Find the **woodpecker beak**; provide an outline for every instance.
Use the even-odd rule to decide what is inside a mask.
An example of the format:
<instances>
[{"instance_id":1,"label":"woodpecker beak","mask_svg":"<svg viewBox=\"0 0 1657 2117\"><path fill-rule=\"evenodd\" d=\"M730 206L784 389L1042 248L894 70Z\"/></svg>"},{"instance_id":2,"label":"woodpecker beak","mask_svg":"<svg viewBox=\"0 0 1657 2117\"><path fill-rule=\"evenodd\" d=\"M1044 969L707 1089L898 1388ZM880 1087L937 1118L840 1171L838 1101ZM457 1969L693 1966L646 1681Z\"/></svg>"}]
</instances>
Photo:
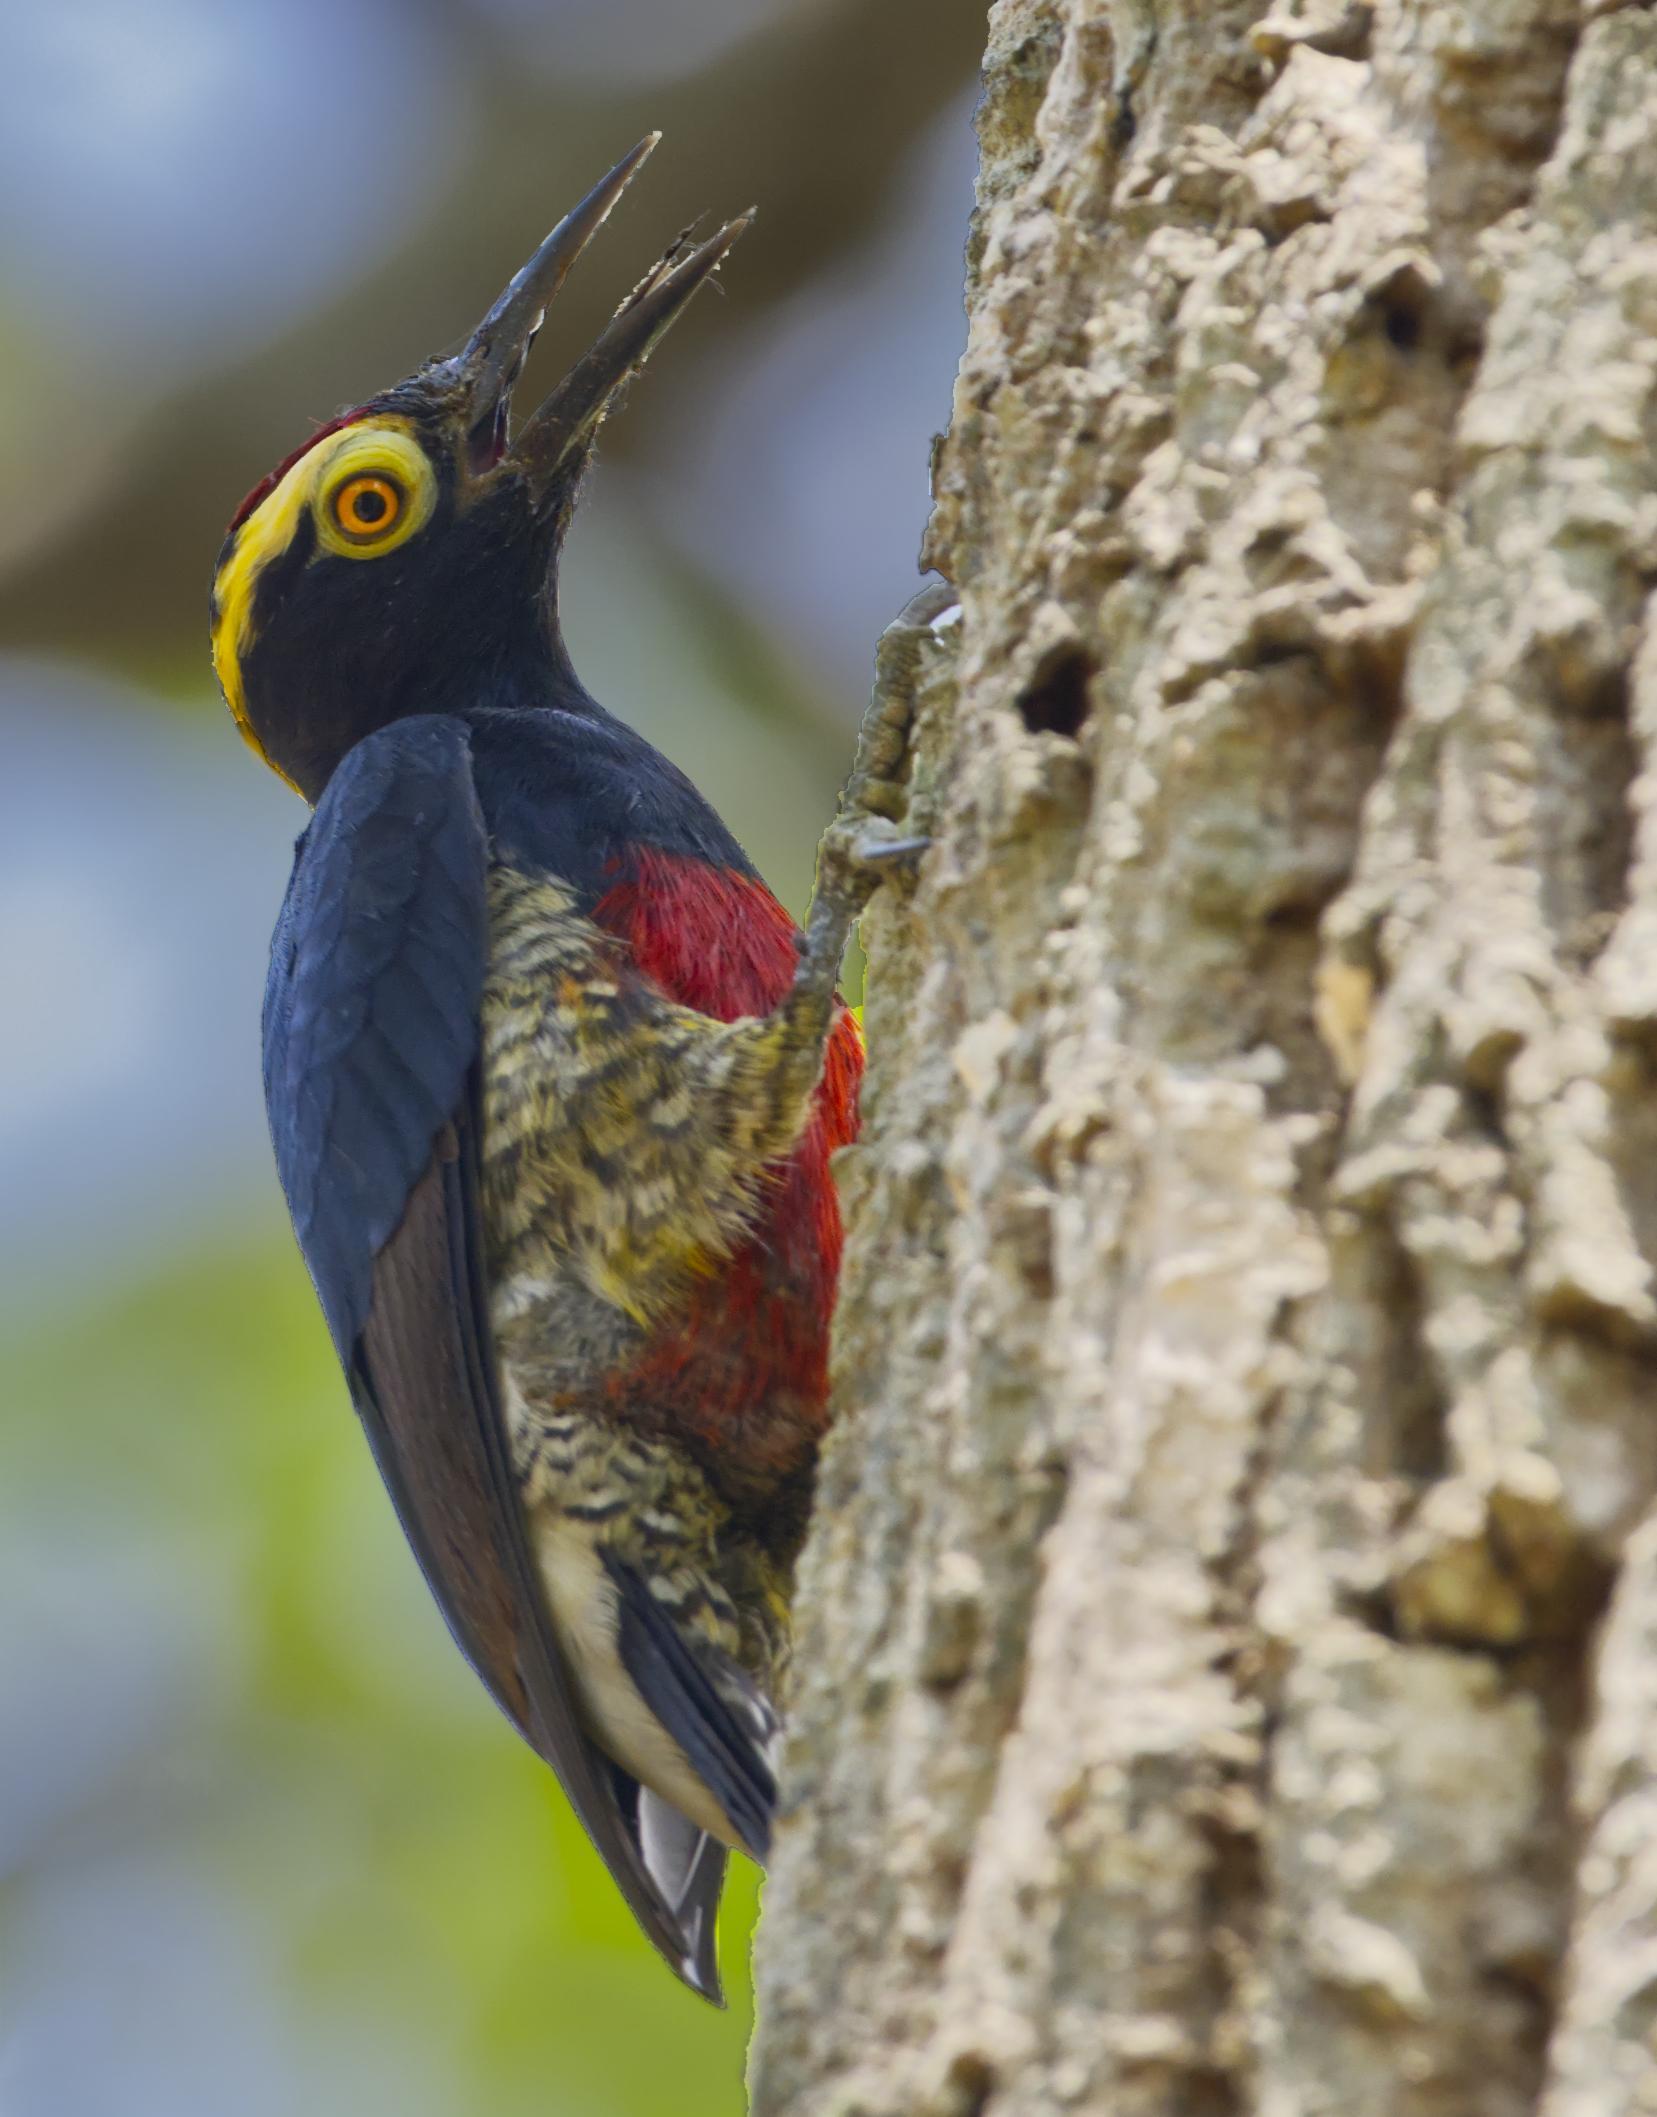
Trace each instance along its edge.
<instances>
[{"instance_id":1,"label":"woodpecker beak","mask_svg":"<svg viewBox=\"0 0 1657 2117\"><path fill-rule=\"evenodd\" d=\"M680 238L623 302L603 332L507 444L511 394L545 314L567 275L661 137L654 132L641 141L562 219L505 289L452 365L466 404L468 465L477 476L507 464L527 476L538 503L557 487L559 472L579 458L618 389L644 360L749 225L751 213L733 220L695 247Z\"/></svg>"}]
</instances>

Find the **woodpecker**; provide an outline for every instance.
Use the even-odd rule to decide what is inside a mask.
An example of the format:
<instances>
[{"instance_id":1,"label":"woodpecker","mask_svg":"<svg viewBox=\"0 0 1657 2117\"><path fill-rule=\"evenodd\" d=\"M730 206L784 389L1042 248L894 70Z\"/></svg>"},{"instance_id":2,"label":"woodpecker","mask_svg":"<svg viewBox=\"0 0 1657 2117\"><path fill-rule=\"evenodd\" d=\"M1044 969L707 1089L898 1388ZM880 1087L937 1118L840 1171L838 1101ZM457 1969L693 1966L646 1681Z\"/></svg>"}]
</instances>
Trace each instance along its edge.
<instances>
[{"instance_id":1,"label":"woodpecker","mask_svg":"<svg viewBox=\"0 0 1657 2117\"><path fill-rule=\"evenodd\" d=\"M826 1346L842 1241L829 1157L856 1133L861 1035L835 989L844 942L886 859L915 849L898 835L904 709L877 694L802 934L692 782L581 686L560 636L558 554L599 427L627 380L732 249L749 217L671 247L537 409L513 428L512 391L548 303L657 140L638 145L551 232L462 347L323 426L250 493L231 523L212 586L212 655L244 739L311 807L274 937L263 1019L264 1083L275 1161L300 1247L383 1480L452 1634L508 1718L551 1767L649 1940L693 1990L720 2000L714 1923L729 1850L765 1859L776 1802L775 1749L789 1666L791 1584L826 1416Z\"/></svg>"}]
</instances>

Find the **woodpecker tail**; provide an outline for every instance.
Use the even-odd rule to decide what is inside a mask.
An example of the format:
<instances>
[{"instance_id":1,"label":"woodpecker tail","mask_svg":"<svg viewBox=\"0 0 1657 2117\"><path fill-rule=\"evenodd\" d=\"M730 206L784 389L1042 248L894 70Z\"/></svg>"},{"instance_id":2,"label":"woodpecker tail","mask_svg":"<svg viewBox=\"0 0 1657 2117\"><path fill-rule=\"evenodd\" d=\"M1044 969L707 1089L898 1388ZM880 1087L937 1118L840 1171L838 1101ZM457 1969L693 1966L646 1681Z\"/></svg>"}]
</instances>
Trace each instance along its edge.
<instances>
[{"instance_id":1,"label":"woodpecker tail","mask_svg":"<svg viewBox=\"0 0 1657 2117\"><path fill-rule=\"evenodd\" d=\"M724 1846L647 1787L638 1792L639 1844L645 1867L679 1922L688 1946L682 1974L698 1989L712 1996L719 1994L716 1921L728 1855Z\"/></svg>"}]
</instances>

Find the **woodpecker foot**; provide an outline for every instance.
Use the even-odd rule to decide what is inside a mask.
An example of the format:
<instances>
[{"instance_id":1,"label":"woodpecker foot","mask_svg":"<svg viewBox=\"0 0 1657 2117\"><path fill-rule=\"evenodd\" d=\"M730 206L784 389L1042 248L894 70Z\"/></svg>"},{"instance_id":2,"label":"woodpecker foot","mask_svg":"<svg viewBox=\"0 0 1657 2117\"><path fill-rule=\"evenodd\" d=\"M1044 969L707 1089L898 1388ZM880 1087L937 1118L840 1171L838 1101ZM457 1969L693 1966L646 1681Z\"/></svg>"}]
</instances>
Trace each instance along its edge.
<instances>
[{"instance_id":1,"label":"woodpecker foot","mask_svg":"<svg viewBox=\"0 0 1657 2117\"><path fill-rule=\"evenodd\" d=\"M844 807L820 841L814 894L807 920L797 984L808 986L826 998L834 988L850 929L880 881L884 853L901 845L914 846L916 841L902 839L893 823L877 814Z\"/></svg>"},{"instance_id":2,"label":"woodpecker foot","mask_svg":"<svg viewBox=\"0 0 1657 2117\"><path fill-rule=\"evenodd\" d=\"M960 608L954 589L938 580L921 589L883 633L877 647L875 685L861 724L853 766L840 803L841 820L859 812L871 819L895 820L905 813L908 799L903 777L910 744L920 652L927 639ZM869 857L894 858L895 843L876 830L869 838Z\"/></svg>"},{"instance_id":3,"label":"woodpecker foot","mask_svg":"<svg viewBox=\"0 0 1657 2117\"><path fill-rule=\"evenodd\" d=\"M954 591L940 581L922 590L884 632L877 649L875 684L861 724L854 761L836 816L820 843L815 890L802 953L800 980L831 992L851 927L878 885L894 868L913 865L929 849L930 838L901 829L909 798L904 778L908 758L921 649L931 632L958 607Z\"/></svg>"}]
</instances>

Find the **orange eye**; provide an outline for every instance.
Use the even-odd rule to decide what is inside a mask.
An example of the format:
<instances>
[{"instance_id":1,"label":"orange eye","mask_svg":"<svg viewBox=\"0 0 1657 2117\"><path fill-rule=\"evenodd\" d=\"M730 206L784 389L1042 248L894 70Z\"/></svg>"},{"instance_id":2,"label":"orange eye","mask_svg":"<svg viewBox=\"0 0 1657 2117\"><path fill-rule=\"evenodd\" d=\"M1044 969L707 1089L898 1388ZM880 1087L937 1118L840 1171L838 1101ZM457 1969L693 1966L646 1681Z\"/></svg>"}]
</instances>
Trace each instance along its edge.
<instances>
[{"instance_id":1,"label":"orange eye","mask_svg":"<svg viewBox=\"0 0 1657 2117\"><path fill-rule=\"evenodd\" d=\"M378 473L353 476L334 494L331 505L335 523L345 536L355 541L372 542L386 535L397 524L406 504L403 489L389 477Z\"/></svg>"}]
</instances>

